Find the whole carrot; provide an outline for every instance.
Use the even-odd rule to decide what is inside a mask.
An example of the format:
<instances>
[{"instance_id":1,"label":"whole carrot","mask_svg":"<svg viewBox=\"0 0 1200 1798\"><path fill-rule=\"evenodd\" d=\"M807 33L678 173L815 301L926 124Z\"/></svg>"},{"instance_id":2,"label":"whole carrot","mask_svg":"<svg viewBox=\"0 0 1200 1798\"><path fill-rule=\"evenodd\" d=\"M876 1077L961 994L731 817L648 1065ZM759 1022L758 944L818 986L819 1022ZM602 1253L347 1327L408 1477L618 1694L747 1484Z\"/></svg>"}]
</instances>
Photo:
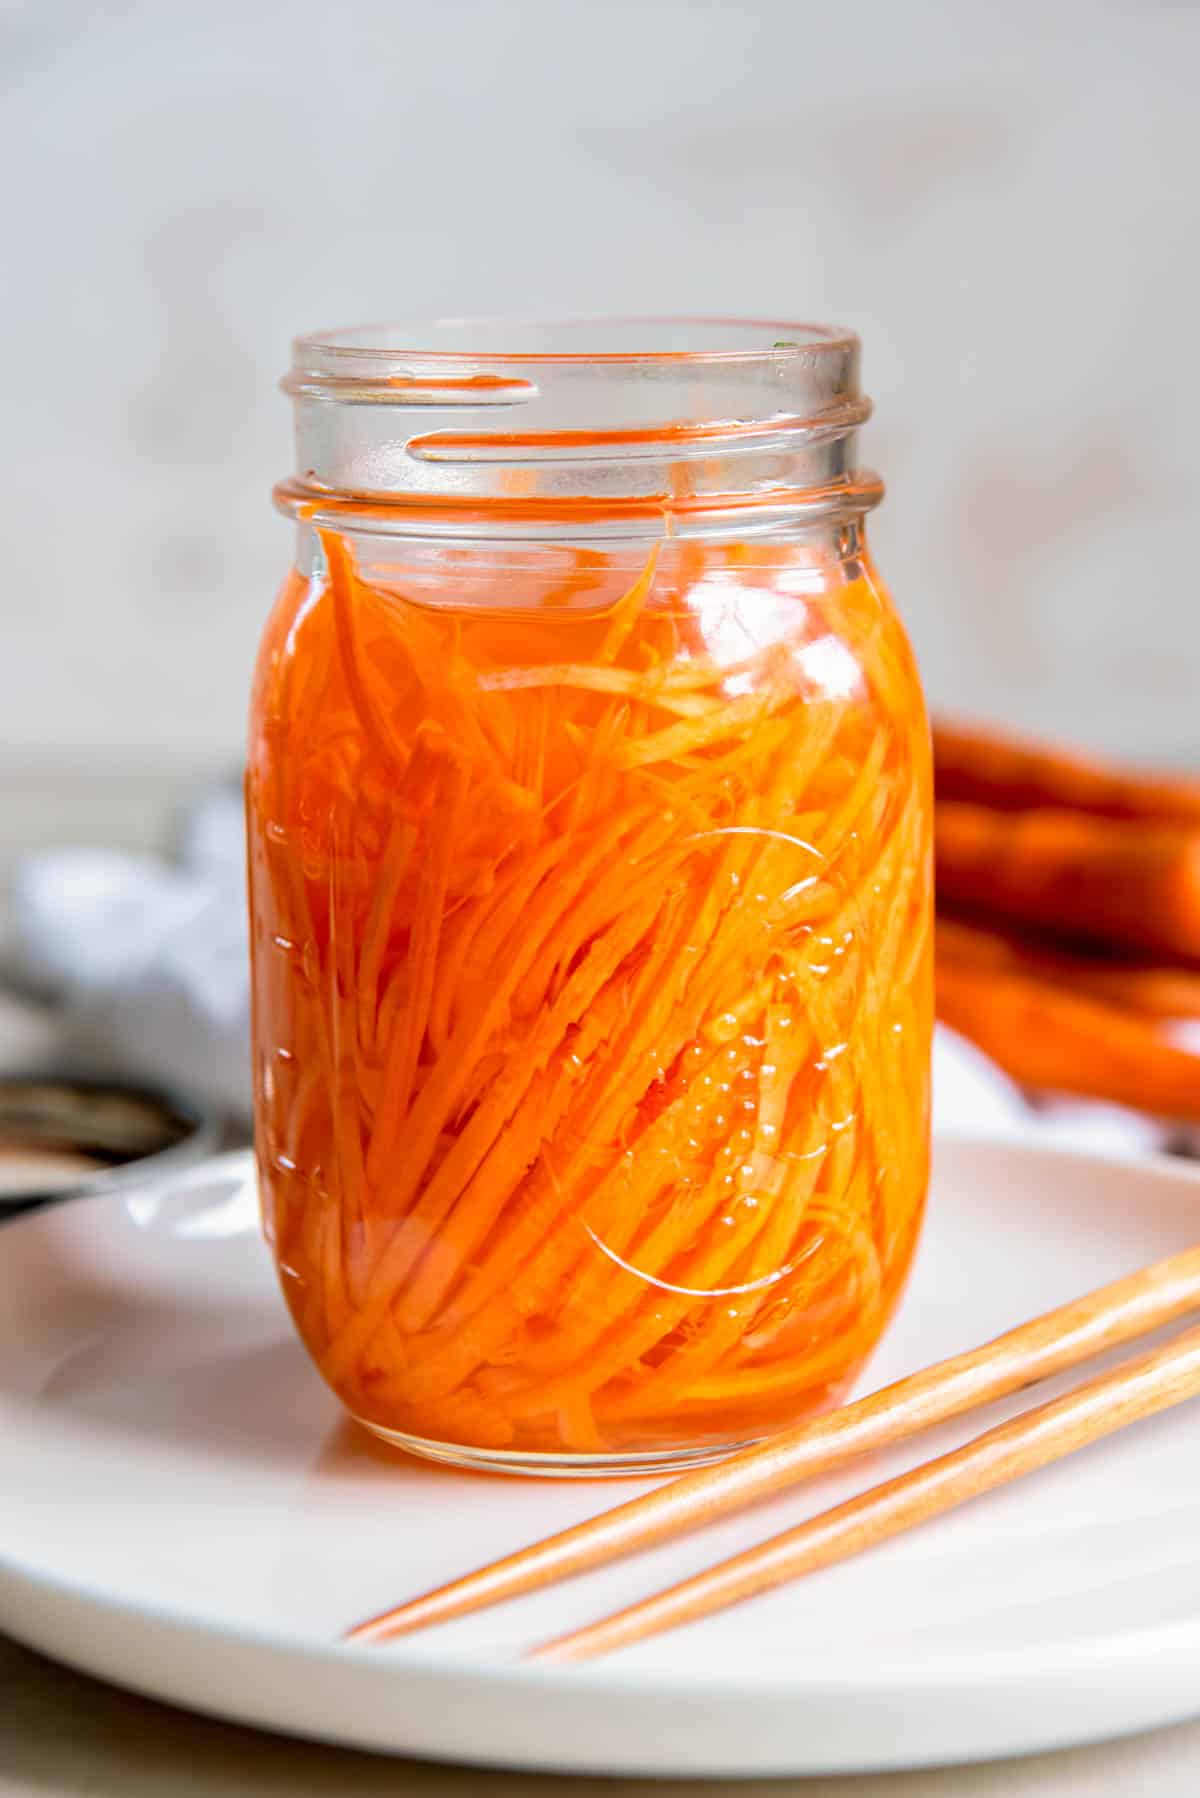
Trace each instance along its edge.
<instances>
[{"instance_id":1,"label":"whole carrot","mask_svg":"<svg viewBox=\"0 0 1200 1798\"><path fill-rule=\"evenodd\" d=\"M939 898L1071 934L1200 961L1200 830L1174 824L1108 821L1056 809L1007 814L973 805L946 803L937 806L935 838Z\"/></svg>"},{"instance_id":2,"label":"whole carrot","mask_svg":"<svg viewBox=\"0 0 1200 1798\"><path fill-rule=\"evenodd\" d=\"M1054 746L1022 740L987 728L969 727L942 719L934 721L933 736L936 793L939 799L985 805L1007 811L1057 807L1115 819L1175 821L1200 826L1200 780L1118 770L1107 764Z\"/></svg>"},{"instance_id":3,"label":"whole carrot","mask_svg":"<svg viewBox=\"0 0 1200 1798\"><path fill-rule=\"evenodd\" d=\"M1000 972L941 959L937 971L937 1011L941 1020L971 1040L1022 1085L1114 1102L1170 1118L1200 1123L1200 1058L1166 1042L1151 1021L1128 1016L1117 1008L1063 991L1028 973Z\"/></svg>"},{"instance_id":4,"label":"whole carrot","mask_svg":"<svg viewBox=\"0 0 1200 1798\"><path fill-rule=\"evenodd\" d=\"M1117 960L1104 953L1087 954L1055 945L1011 927L938 913L936 934L937 954L940 960L979 969L1033 973L1054 985L1149 1018L1169 1019L1200 1018L1200 972L1168 964Z\"/></svg>"}]
</instances>

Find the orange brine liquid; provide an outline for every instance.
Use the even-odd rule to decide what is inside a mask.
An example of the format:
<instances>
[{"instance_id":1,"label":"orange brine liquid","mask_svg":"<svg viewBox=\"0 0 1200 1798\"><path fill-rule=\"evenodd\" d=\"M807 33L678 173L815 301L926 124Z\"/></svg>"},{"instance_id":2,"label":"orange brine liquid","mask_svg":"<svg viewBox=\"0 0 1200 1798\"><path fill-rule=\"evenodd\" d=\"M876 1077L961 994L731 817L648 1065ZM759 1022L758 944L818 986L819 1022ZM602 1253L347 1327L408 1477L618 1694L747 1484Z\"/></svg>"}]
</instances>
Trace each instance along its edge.
<instances>
[{"instance_id":1,"label":"orange brine liquid","mask_svg":"<svg viewBox=\"0 0 1200 1798\"><path fill-rule=\"evenodd\" d=\"M323 532L327 575L287 582L268 630L256 679L248 784L258 1149L266 1222L297 1328L345 1406L379 1431L457 1451L555 1459L698 1453L765 1434L839 1398L878 1340L908 1269L926 1192L931 1015L928 744L920 689L904 634L869 565L817 565L786 547L668 545L620 580L603 553L577 552L557 585L497 570L491 584L442 569L433 602L396 570L361 571L347 539Z\"/></svg>"}]
</instances>

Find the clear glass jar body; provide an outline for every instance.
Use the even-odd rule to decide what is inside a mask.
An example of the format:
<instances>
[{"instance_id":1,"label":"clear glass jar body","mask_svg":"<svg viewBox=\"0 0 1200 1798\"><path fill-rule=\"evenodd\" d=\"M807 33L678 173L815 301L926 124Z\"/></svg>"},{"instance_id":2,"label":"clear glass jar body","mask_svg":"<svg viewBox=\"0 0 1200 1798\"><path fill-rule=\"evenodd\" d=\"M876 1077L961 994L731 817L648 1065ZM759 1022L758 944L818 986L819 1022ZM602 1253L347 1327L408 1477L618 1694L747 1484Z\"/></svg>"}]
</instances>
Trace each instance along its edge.
<instances>
[{"instance_id":1,"label":"clear glass jar body","mask_svg":"<svg viewBox=\"0 0 1200 1798\"><path fill-rule=\"evenodd\" d=\"M604 1471L684 1464L777 1429L839 1399L878 1340L909 1268L926 1194L931 1009L928 745L920 687L903 631L867 556L854 508L749 528L599 537L574 500L557 497L552 532L523 521L501 541L432 529L423 503L396 537L394 501L331 507L301 530L301 557L268 623L255 684L248 779L258 1149L266 1222L292 1315L319 1368L353 1414L391 1440L447 1459L545 1471Z\"/></svg>"}]
</instances>

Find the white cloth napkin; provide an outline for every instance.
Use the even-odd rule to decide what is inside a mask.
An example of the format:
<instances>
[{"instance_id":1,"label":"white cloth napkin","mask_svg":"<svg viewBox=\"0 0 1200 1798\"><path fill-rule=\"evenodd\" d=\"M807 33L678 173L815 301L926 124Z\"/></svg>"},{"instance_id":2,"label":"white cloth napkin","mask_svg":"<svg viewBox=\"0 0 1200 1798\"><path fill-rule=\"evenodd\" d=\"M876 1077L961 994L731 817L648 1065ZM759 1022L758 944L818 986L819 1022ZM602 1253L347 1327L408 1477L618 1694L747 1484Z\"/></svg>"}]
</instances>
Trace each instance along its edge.
<instances>
[{"instance_id":1,"label":"white cloth napkin","mask_svg":"<svg viewBox=\"0 0 1200 1798\"><path fill-rule=\"evenodd\" d=\"M24 975L61 996L71 1046L77 1054L132 1077L158 1079L191 1091L244 1120L250 1109L249 1000L241 793L230 783L205 792L184 815L173 863L83 848L31 856L18 868L11 894L15 948ZM1114 1106L1064 1101L1033 1105L985 1056L956 1034L939 1026L934 1051L934 1118L938 1129L1028 1135L1112 1153L1138 1155L1163 1146L1167 1133L1152 1120Z\"/></svg>"},{"instance_id":2,"label":"white cloth napkin","mask_svg":"<svg viewBox=\"0 0 1200 1798\"><path fill-rule=\"evenodd\" d=\"M250 1110L248 951L243 854L244 832L240 789L232 783L208 790L184 815L173 862L94 849L60 850L29 856L16 868L11 891L11 956L24 979L55 996L62 1004L59 1050L76 1063L179 1087L243 1120Z\"/></svg>"}]
</instances>

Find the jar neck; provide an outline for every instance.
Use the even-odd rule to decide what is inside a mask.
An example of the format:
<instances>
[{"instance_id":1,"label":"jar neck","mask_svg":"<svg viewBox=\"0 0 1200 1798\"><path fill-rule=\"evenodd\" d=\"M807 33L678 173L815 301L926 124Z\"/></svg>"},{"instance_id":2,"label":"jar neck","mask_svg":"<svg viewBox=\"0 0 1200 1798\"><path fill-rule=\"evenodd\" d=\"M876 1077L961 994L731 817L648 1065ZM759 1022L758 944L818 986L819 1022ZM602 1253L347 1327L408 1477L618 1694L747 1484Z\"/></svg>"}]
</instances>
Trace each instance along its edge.
<instances>
[{"instance_id":1,"label":"jar neck","mask_svg":"<svg viewBox=\"0 0 1200 1798\"><path fill-rule=\"evenodd\" d=\"M857 429L871 409L859 386L859 345L854 335L828 327L698 320L634 321L613 324L463 325L336 332L298 340L284 387L295 403L296 475L275 489L280 506L311 524L395 536L457 541L614 541L674 537L757 536L838 526L857 519L882 496L880 480L857 465Z\"/></svg>"},{"instance_id":2,"label":"jar neck","mask_svg":"<svg viewBox=\"0 0 1200 1798\"><path fill-rule=\"evenodd\" d=\"M789 606L802 599L824 605L832 594L864 580L877 587L862 520L822 521L752 539L741 533L723 538L671 537L586 540L533 536L453 541L414 532L401 536L340 519L337 532L360 582L382 596L390 595L422 608L525 615L609 612L632 591L652 587L659 605L681 598L721 615L732 607L735 617L748 593ZM301 520L293 562L294 574L323 592L329 580L330 537L324 528Z\"/></svg>"}]
</instances>

